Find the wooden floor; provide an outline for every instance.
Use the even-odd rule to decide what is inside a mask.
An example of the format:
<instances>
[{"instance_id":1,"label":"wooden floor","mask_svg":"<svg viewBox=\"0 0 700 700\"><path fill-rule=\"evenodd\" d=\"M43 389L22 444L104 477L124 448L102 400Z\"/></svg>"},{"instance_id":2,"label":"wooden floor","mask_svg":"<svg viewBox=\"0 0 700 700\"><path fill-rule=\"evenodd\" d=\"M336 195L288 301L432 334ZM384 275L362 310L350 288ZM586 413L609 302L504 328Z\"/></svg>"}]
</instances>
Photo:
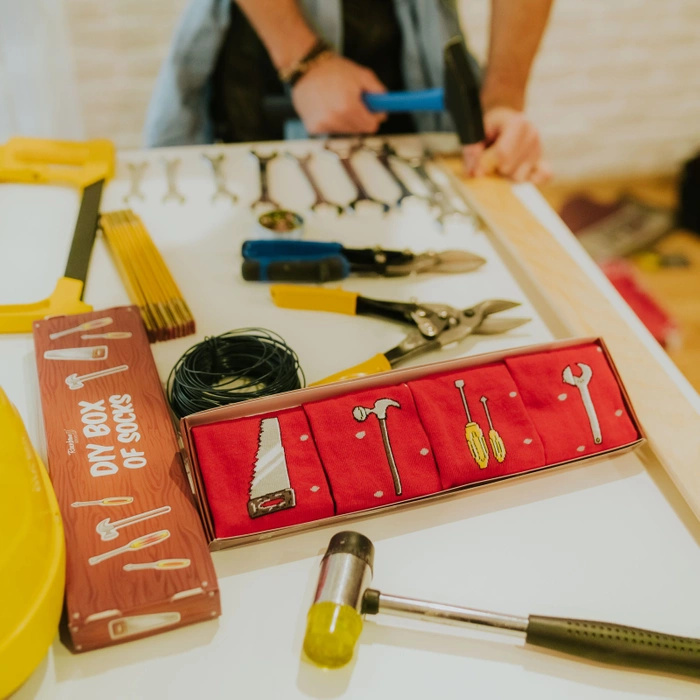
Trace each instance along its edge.
<instances>
[{"instance_id":1,"label":"wooden floor","mask_svg":"<svg viewBox=\"0 0 700 700\"><path fill-rule=\"evenodd\" d=\"M679 229L673 231L662 239L654 248L662 253L683 253L690 261L688 268L672 267L651 269L636 262L640 282L662 308L674 318L680 327L681 335L678 346L669 348L667 353L694 387L700 392L700 235ZM584 193L601 202L616 200L622 194L631 194L651 204L675 207L677 198L677 185L671 178L648 178L634 180L612 180L569 183L552 183L540 188L543 195L554 209L558 211L565 200L575 193Z\"/></svg>"}]
</instances>

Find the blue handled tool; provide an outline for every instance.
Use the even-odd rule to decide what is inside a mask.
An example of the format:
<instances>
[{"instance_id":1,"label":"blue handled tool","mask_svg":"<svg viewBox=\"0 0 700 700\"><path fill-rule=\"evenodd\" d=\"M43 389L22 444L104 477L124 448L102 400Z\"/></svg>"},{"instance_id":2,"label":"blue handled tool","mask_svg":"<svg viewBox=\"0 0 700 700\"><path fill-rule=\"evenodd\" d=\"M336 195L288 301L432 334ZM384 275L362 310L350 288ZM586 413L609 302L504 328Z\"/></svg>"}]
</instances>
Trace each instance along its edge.
<instances>
[{"instance_id":1,"label":"blue handled tool","mask_svg":"<svg viewBox=\"0 0 700 700\"><path fill-rule=\"evenodd\" d=\"M444 88L435 88L417 91L378 93L366 93L363 99L369 110L375 112L447 111L452 117L462 145L480 142L485 138L481 105L479 93L480 82L475 63L469 57L462 37L454 37L444 47Z\"/></svg>"},{"instance_id":2,"label":"blue handled tool","mask_svg":"<svg viewBox=\"0 0 700 700\"><path fill-rule=\"evenodd\" d=\"M242 248L242 277L248 281L276 281L323 282L343 279L352 273L368 275L397 276L426 272L453 273L469 272L478 268L486 262L483 257L461 250L451 250L440 252L431 251L417 254L410 251L387 250L378 247L358 249L346 248L339 243L322 241L261 239L244 241Z\"/></svg>"}]
</instances>

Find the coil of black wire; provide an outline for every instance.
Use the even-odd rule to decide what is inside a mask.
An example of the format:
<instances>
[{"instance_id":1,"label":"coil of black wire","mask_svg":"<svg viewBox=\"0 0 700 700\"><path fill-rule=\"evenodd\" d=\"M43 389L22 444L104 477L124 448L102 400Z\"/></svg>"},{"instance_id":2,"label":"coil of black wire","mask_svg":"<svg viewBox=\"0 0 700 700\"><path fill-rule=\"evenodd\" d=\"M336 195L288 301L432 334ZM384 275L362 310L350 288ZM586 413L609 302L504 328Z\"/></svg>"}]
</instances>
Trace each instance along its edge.
<instances>
[{"instance_id":1,"label":"coil of black wire","mask_svg":"<svg viewBox=\"0 0 700 700\"><path fill-rule=\"evenodd\" d=\"M206 409L300 388L305 385L305 377L296 354L277 333L262 328L244 328L209 337L188 349L175 364L168 377L167 394L171 408L178 418Z\"/></svg>"}]
</instances>

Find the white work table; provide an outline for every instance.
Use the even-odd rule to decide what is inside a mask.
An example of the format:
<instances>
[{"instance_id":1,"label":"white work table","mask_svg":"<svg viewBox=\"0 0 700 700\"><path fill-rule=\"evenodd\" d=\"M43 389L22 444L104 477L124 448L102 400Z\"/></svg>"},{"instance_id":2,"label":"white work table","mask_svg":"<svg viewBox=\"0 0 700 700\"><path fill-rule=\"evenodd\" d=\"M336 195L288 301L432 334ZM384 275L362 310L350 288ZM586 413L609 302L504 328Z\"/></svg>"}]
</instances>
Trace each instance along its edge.
<instances>
[{"instance_id":1,"label":"white work table","mask_svg":"<svg viewBox=\"0 0 700 700\"><path fill-rule=\"evenodd\" d=\"M223 610L221 618L90 653L73 654L56 638L47 656L15 697L20 698L319 698L584 698L697 698L700 682L605 666L527 647L511 636L415 623L382 616L367 619L352 664L338 671L322 671L301 658L305 619L317 582L319 560L334 532L352 528L370 537L376 548L373 586L386 592L523 616L537 614L607 621L699 638L698 592L700 587L700 400L533 187L486 179L468 184L464 193L489 226L482 230L462 219L440 229L419 205L383 218L369 211L339 221L306 211L310 198L287 161L271 174L281 202L305 214L308 238L342 241L346 246L425 249L462 247L485 256L489 262L475 274L391 279L348 278L341 286L374 298L431 301L466 306L488 297L517 299L532 322L506 335L466 339L460 347L420 357L420 364L571 336L601 336L606 341L650 441L636 451L480 486L433 502L214 553ZM256 197L255 165L243 145L119 153L118 173L103 194L102 211L131 207L141 215L196 318L197 334L151 346L163 383L181 353L206 336L255 325L277 332L297 351L309 383L394 346L406 332L399 326L374 319L275 308L266 285L240 279L240 244L256 234L247 203ZM4 185L0 187L0 303L22 303L46 298L63 272L79 202L77 193L61 187ZM41 456L46 455L31 335L0 335L0 385L17 407ZM84 299L96 309L130 303L103 240L96 240ZM239 204L210 199L215 187L204 153L225 153L228 186L240 195ZM186 202L161 201L167 189L162 159L181 158L177 184ZM122 201L129 188L126 163L149 162L142 185L144 200ZM329 170L325 182L341 196L349 191ZM319 143L292 142L276 146L302 153Z\"/></svg>"}]
</instances>

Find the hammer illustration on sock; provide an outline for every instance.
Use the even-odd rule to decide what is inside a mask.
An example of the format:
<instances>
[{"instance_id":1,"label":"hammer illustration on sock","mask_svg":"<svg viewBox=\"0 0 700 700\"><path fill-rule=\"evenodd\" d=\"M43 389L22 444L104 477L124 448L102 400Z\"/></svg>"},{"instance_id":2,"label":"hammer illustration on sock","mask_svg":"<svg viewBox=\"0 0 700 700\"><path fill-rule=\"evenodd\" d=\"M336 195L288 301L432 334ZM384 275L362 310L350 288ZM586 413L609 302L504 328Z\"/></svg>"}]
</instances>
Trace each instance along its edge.
<instances>
[{"instance_id":1,"label":"hammer illustration on sock","mask_svg":"<svg viewBox=\"0 0 700 700\"><path fill-rule=\"evenodd\" d=\"M700 640L655 632L614 623L533 615L526 617L500 613L383 593L370 587L374 564L374 547L370 539L357 532L345 531L333 535L321 563L320 573L313 603L309 609L303 647L309 660L324 668L338 668L350 662L362 630L364 615L385 614L411 618L433 623L462 626L519 636L527 645L556 651L601 663L699 678L700 674Z\"/></svg>"},{"instance_id":2,"label":"hammer illustration on sock","mask_svg":"<svg viewBox=\"0 0 700 700\"><path fill-rule=\"evenodd\" d=\"M378 419L385 451L391 472L396 496L401 495L402 489L400 478L390 443L386 423L387 411L389 407L394 407L401 408L400 404L393 399L385 398L381 398L376 401L374 407L368 408L361 406L356 406L353 410L353 418L359 422L364 422L370 414L376 415Z\"/></svg>"}]
</instances>

